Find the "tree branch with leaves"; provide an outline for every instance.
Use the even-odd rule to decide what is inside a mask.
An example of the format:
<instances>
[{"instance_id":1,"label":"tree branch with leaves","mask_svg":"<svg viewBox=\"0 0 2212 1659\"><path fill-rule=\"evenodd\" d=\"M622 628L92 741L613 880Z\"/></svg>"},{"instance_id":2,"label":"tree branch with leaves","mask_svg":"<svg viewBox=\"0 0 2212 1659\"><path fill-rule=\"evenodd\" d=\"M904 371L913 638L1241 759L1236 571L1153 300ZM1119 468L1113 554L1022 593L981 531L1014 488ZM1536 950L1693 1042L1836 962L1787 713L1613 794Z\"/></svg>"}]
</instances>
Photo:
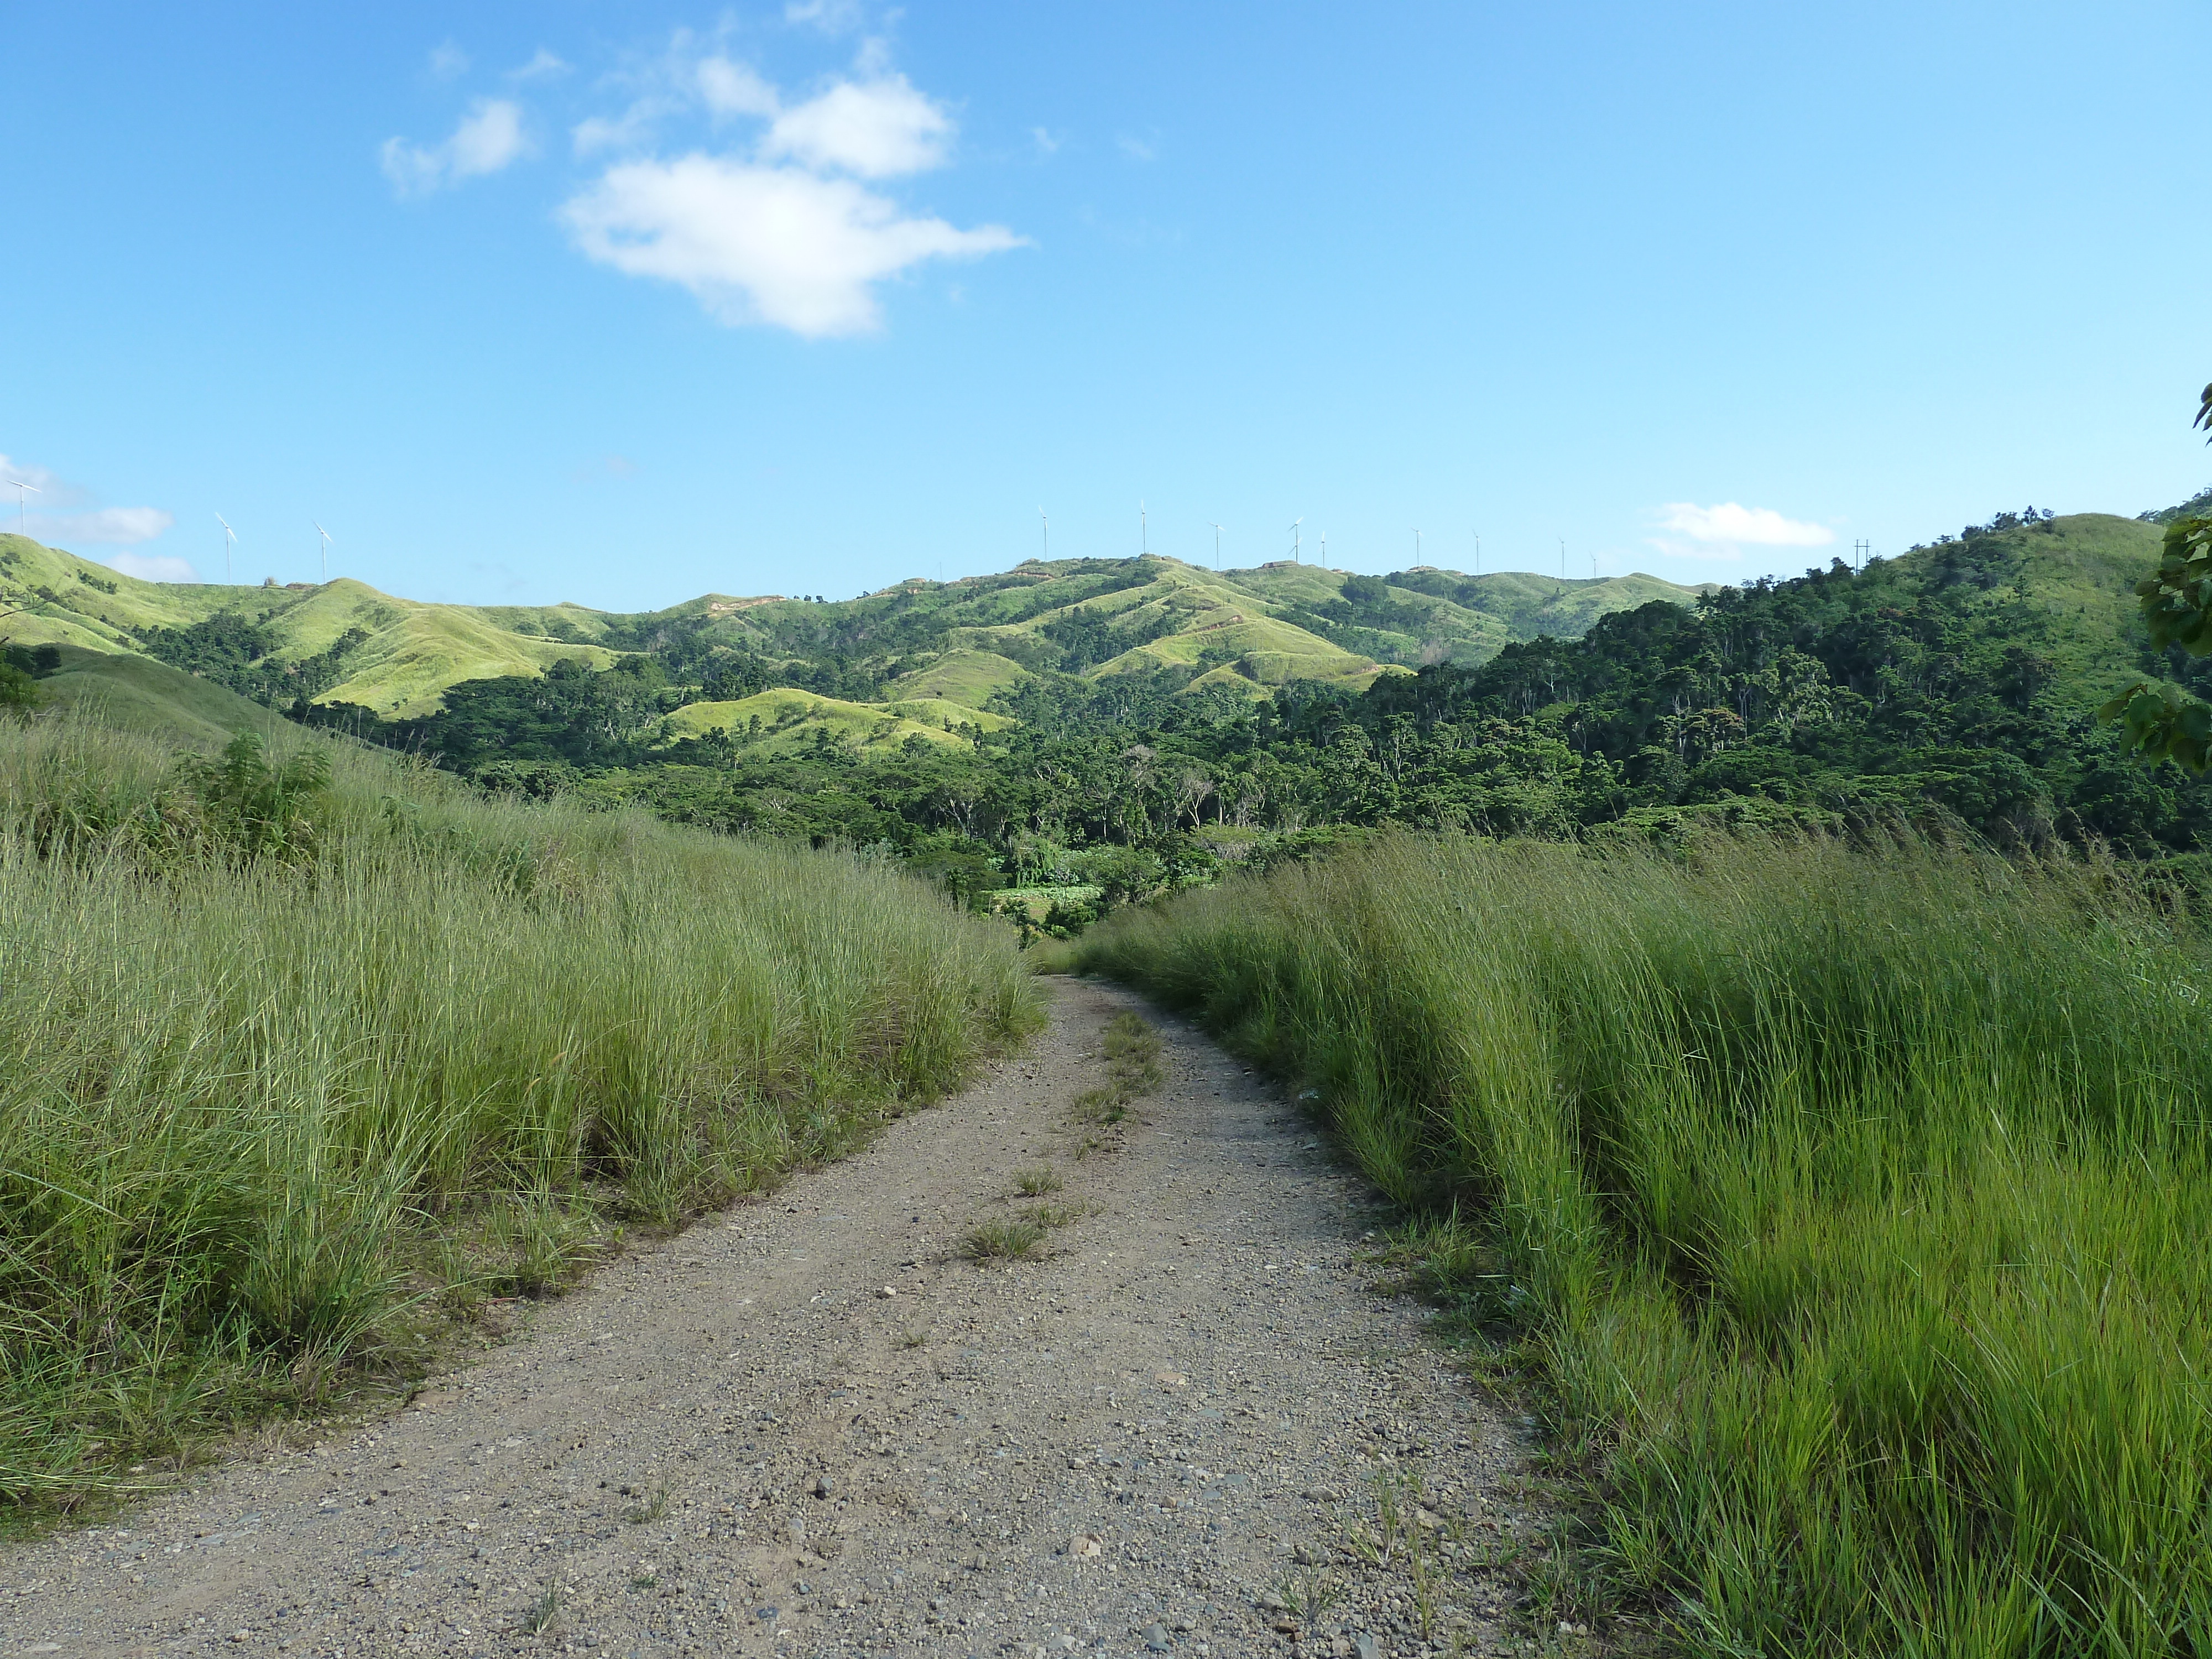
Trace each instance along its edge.
<instances>
[{"instance_id":1,"label":"tree branch with leaves","mask_svg":"<svg viewBox=\"0 0 2212 1659\"><path fill-rule=\"evenodd\" d=\"M2136 586L2140 605L2155 650L2178 646L2193 657L2212 656L2212 517L2177 521L2166 529L2158 569ZM2202 775L2212 766L2212 708L2170 687L2139 681L2098 709L2100 722L2120 724L2125 747L2154 763L2170 758L2194 775ZM2203 427L2212 444L2212 385L2205 386L2191 429Z\"/></svg>"}]
</instances>

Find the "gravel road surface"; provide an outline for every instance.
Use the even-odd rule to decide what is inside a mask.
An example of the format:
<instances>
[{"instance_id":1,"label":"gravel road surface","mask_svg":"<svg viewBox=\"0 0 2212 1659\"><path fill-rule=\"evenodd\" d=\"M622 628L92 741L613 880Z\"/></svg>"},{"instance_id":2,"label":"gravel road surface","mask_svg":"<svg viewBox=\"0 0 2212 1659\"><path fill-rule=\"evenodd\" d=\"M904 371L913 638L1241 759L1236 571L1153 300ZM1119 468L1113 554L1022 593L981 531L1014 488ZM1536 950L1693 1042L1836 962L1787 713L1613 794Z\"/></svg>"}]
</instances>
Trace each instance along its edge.
<instances>
[{"instance_id":1,"label":"gravel road surface","mask_svg":"<svg viewBox=\"0 0 2212 1659\"><path fill-rule=\"evenodd\" d=\"M1524 1535L1525 1429L1474 1396L1448 1358L1422 1343L1420 1310L1374 1291L1358 1257L1374 1203L1269 1085L1187 1026L1159 1018L1165 1084L1117 1125L1084 1123L1072 1103L1103 1078L1103 1029L1134 999L1088 982L1053 981L1051 1027L975 1089L890 1126L869 1150L614 1262L480 1362L434 1381L407 1410L331 1438L227 1462L108 1524L0 1550L0 1659L20 1654L595 1654L1237 1655L1373 1656L1523 1650L1503 1563ZM970 1229L1042 1206L1051 1224L1038 1260L975 1263L960 1254ZM1021 1174L1050 1168L1060 1190L1022 1197Z\"/></svg>"}]
</instances>

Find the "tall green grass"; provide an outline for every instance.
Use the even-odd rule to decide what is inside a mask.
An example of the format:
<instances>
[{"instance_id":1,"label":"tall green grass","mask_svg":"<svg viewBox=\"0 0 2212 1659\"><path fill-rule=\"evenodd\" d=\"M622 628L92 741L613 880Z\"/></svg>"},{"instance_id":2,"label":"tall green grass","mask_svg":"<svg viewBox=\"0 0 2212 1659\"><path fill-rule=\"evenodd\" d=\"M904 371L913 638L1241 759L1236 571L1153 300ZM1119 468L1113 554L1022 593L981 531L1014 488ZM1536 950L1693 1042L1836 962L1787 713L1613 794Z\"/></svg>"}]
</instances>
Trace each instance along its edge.
<instances>
[{"instance_id":1,"label":"tall green grass","mask_svg":"<svg viewBox=\"0 0 2212 1659\"><path fill-rule=\"evenodd\" d=\"M325 791L309 762L227 788L222 769L112 732L46 721L0 730L0 1520L131 1482L130 1468L273 1404L312 1405L395 1354L423 1297L556 1283L582 1244L628 1218L663 1224L851 1143L886 1110L940 1092L1039 1017L1010 933L963 915L896 870L833 854L716 837L626 813L490 801L394 757L301 737L336 764Z\"/></svg>"},{"instance_id":2,"label":"tall green grass","mask_svg":"<svg viewBox=\"0 0 2212 1659\"><path fill-rule=\"evenodd\" d=\"M1458 1215L1443 1267L1486 1317L1517 1321L1540 1360L1563 1442L1595 1469L1604 1511L1599 1553L1616 1594L1653 1610L1688 1651L1716 1655L2133 1656L2212 1654L2212 1186L2206 1159L2212 949L2109 866L2021 868L1993 858L1910 846L1869 854L1828 843L1714 845L1687 860L1408 837L1118 918L1082 941L1079 966L1121 976L1201 1016L1239 1048L1316 1087L1349 1150L1383 1189L1432 1215Z\"/></svg>"}]
</instances>

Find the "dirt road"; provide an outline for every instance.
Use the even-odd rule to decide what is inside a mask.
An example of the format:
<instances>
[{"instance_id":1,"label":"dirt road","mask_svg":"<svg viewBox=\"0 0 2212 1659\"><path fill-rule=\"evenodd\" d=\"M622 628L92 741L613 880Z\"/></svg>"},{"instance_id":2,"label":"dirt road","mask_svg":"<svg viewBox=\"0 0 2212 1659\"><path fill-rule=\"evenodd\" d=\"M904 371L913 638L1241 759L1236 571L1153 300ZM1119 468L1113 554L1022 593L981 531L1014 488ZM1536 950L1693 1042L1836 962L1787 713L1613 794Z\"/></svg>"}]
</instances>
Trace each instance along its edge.
<instances>
[{"instance_id":1,"label":"dirt road","mask_svg":"<svg viewBox=\"0 0 2212 1659\"><path fill-rule=\"evenodd\" d=\"M1419 1310L1373 1293L1355 1261L1370 1199L1265 1084L1194 1031L1161 1019L1166 1084L1118 1126L1082 1124L1070 1103L1102 1078L1101 1030L1132 999L1094 985L1055 981L1052 1026L1025 1054L957 1099L895 1123L869 1151L611 1265L507 1346L428 1389L411 1408L350 1437L228 1465L109 1525L0 1552L0 1659L20 1654L544 1654L1115 1653L1401 1655L1522 1646L1492 1615L1509 1590L1491 1565L1513 1550L1522 1431L1480 1406L1421 1335ZM970 1228L1040 1205L1064 1206L1037 1261L975 1264L958 1254ZM1020 1173L1051 1166L1065 1187L1040 1198L1016 1194Z\"/></svg>"}]
</instances>

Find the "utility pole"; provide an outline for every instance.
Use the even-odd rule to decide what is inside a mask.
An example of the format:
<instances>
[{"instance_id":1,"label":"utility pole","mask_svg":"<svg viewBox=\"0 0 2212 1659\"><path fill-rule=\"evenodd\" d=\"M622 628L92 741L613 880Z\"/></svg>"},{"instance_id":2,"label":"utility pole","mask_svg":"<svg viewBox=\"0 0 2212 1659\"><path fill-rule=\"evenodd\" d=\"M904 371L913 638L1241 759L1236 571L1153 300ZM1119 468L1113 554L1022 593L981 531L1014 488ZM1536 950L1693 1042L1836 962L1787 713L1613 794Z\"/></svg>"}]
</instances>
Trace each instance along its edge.
<instances>
[{"instance_id":1,"label":"utility pole","mask_svg":"<svg viewBox=\"0 0 2212 1659\"><path fill-rule=\"evenodd\" d=\"M1864 561L1870 551L1870 543L1863 539L1854 542L1854 550L1853 570L1856 575L1863 571Z\"/></svg>"}]
</instances>

